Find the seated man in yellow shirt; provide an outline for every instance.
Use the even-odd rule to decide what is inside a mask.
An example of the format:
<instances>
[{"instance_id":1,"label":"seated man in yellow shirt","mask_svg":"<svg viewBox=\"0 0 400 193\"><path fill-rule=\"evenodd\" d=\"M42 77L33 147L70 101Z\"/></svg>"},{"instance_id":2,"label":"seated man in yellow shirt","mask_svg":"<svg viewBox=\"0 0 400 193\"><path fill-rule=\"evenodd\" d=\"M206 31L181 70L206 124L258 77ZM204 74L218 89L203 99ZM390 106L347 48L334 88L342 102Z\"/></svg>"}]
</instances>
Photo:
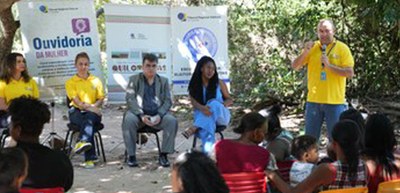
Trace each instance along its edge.
<instances>
[{"instance_id":1,"label":"seated man in yellow shirt","mask_svg":"<svg viewBox=\"0 0 400 193\"><path fill-rule=\"evenodd\" d=\"M328 136L331 140L331 134L333 127L339 120L340 114L348 108L345 102L345 98L346 78L351 78L354 74L353 65L354 67L354 60L347 45L339 41L334 38L335 31L335 27L332 21L328 19L323 19L318 23L317 30L319 41L306 43L301 55L296 58L292 64L292 67L297 70L306 65L307 69L308 91L305 116L305 133L319 139L322 123L325 118L328 131Z\"/></svg>"},{"instance_id":2,"label":"seated man in yellow shirt","mask_svg":"<svg viewBox=\"0 0 400 193\"><path fill-rule=\"evenodd\" d=\"M66 89L67 95L71 102L71 107L69 111L69 118L72 123L78 125L80 128L80 141L75 145L74 152L78 154L85 152L85 159L84 168L94 168L94 163L97 159L94 146L94 126L101 122L101 116L100 107L104 98L103 86L101 80L95 76L89 73L89 56L84 52L77 54L75 61L75 66L77 70L77 74L75 75L66 82Z\"/></svg>"}]
</instances>

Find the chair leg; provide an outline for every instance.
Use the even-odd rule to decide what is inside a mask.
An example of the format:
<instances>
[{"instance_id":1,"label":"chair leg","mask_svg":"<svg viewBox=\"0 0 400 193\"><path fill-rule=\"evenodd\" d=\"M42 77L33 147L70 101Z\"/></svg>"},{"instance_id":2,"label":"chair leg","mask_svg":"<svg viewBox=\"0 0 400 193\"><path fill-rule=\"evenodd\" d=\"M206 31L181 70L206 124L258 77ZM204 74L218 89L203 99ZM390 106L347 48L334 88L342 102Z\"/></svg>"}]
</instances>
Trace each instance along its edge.
<instances>
[{"instance_id":1,"label":"chair leg","mask_svg":"<svg viewBox=\"0 0 400 193\"><path fill-rule=\"evenodd\" d=\"M69 129L67 132L63 146L63 150L66 155L69 155L70 148L67 149L69 150L66 149L68 142L68 138L70 134L71 131Z\"/></svg>"},{"instance_id":2,"label":"chair leg","mask_svg":"<svg viewBox=\"0 0 400 193\"><path fill-rule=\"evenodd\" d=\"M221 131L218 132L220 136L221 141L223 138L224 140L224 136L222 132Z\"/></svg>"},{"instance_id":3,"label":"chair leg","mask_svg":"<svg viewBox=\"0 0 400 193\"><path fill-rule=\"evenodd\" d=\"M101 156L100 148L99 139L98 141L99 136L96 134L95 133L94 140L94 144L93 144L95 148L95 153L99 156Z\"/></svg>"},{"instance_id":4,"label":"chair leg","mask_svg":"<svg viewBox=\"0 0 400 193\"><path fill-rule=\"evenodd\" d=\"M154 133L155 137L156 135L156 140L158 149L159 155L161 154L161 150L160 145L159 137L157 133Z\"/></svg>"},{"instance_id":5,"label":"chair leg","mask_svg":"<svg viewBox=\"0 0 400 193\"><path fill-rule=\"evenodd\" d=\"M193 135L193 141L192 148L194 149L196 147L197 139L196 135Z\"/></svg>"},{"instance_id":6,"label":"chair leg","mask_svg":"<svg viewBox=\"0 0 400 193\"><path fill-rule=\"evenodd\" d=\"M103 146L102 138L100 132L97 131L100 143L101 152L103 156L103 160L105 164L106 162L106 157L104 149L104 144Z\"/></svg>"}]
</instances>

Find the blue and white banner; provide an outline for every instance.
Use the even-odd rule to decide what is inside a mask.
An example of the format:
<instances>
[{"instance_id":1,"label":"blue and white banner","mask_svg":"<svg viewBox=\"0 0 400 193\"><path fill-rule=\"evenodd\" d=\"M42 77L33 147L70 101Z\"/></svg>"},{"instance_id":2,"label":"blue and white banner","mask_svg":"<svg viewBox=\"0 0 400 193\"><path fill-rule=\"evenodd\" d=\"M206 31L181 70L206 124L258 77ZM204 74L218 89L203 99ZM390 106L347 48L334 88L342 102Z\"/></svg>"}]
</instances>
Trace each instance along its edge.
<instances>
[{"instance_id":1,"label":"blue and white banner","mask_svg":"<svg viewBox=\"0 0 400 193\"><path fill-rule=\"evenodd\" d=\"M171 8L172 41L173 69L173 90L174 94L179 95L187 94L187 90L188 84L197 62L202 56L206 55L212 57L216 62L219 78L229 84L229 66L228 49L227 26L227 6L218 6L216 7L179 7Z\"/></svg>"},{"instance_id":2,"label":"blue and white banner","mask_svg":"<svg viewBox=\"0 0 400 193\"><path fill-rule=\"evenodd\" d=\"M130 76L141 72L143 55L147 53L152 53L158 56L158 66L157 70L158 74L167 77L171 82L171 49L170 42L171 32L170 27L169 8L164 6L142 6L128 5L106 4L105 9L106 34L107 52L108 80L108 102L125 102L126 89Z\"/></svg>"},{"instance_id":3,"label":"blue and white banner","mask_svg":"<svg viewBox=\"0 0 400 193\"><path fill-rule=\"evenodd\" d=\"M23 45L28 69L31 75L38 79L42 99L65 98L65 90L64 85L67 79L77 73L74 64L75 55L81 52L87 52L90 58L90 72L101 79L103 77L102 72L97 25L93 1L89 0L36 0L30 1L22 1L18 3L19 18L21 22L21 29Z\"/></svg>"}]
</instances>

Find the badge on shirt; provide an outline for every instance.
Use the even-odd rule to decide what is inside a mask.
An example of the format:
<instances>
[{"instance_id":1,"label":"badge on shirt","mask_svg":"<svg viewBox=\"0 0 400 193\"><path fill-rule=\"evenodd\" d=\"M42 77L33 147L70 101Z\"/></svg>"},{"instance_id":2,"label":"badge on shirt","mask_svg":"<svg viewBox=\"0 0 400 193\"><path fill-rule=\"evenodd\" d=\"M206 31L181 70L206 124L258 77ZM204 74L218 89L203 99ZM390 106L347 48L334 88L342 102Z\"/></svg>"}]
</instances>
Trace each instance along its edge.
<instances>
[{"instance_id":1,"label":"badge on shirt","mask_svg":"<svg viewBox=\"0 0 400 193\"><path fill-rule=\"evenodd\" d=\"M321 81L326 81L327 76L325 71L321 71L320 78Z\"/></svg>"}]
</instances>

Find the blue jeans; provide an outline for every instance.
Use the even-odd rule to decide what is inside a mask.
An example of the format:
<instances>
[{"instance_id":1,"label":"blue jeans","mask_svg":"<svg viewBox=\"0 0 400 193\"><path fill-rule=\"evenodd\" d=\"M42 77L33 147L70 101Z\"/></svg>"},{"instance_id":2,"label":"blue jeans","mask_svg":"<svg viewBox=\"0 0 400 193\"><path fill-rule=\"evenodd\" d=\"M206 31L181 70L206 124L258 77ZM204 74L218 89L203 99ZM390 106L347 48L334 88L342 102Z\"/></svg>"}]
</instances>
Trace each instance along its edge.
<instances>
[{"instance_id":1,"label":"blue jeans","mask_svg":"<svg viewBox=\"0 0 400 193\"><path fill-rule=\"evenodd\" d=\"M75 107L71 107L69 110L69 116L70 122L74 124L79 126L80 130L80 141L88 142L92 144L92 148L89 150L85 152L85 161L93 160L97 159L95 150L94 135L94 125L100 124L101 120L101 116L98 115L92 112L86 111L81 111Z\"/></svg>"},{"instance_id":2,"label":"blue jeans","mask_svg":"<svg viewBox=\"0 0 400 193\"><path fill-rule=\"evenodd\" d=\"M334 126L339 120L340 115L343 111L347 110L347 105L343 104L334 105L330 104L324 104L309 102L306 103L305 120L305 134L310 135L315 137L318 141L320 136L321 131L321 127L324 120L325 119L327 127L328 135L329 139L333 138L332 137L332 131Z\"/></svg>"}]
</instances>

